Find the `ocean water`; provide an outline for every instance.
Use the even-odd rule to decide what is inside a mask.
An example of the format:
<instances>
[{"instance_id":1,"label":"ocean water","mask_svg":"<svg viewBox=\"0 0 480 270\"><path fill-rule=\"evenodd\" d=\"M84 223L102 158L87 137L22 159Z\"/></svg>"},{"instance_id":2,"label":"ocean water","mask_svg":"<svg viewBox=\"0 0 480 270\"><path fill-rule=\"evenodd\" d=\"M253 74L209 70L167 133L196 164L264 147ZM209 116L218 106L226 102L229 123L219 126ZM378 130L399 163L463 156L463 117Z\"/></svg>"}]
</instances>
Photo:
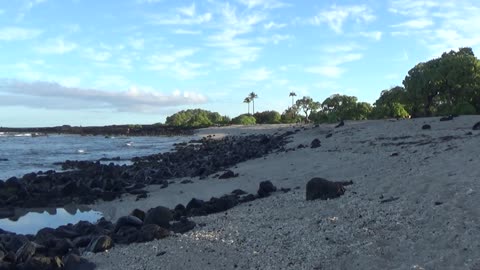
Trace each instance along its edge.
<instances>
[{"instance_id":1,"label":"ocean water","mask_svg":"<svg viewBox=\"0 0 480 270\"><path fill-rule=\"evenodd\" d=\"M89 160L93 161L105 158L110 159L120 157L120 160L110 161L105 161L106 163L129 164L131 158L135 157L164 152L171 150L174 143L178 143L192 139L192 137L132 137L122 136L116 137L94 136L66 135L32 136L29 134L14 134L0 133L0 180L5 180L13 176L20 177L27 173L50 170L61 170L60 166L53 163L69 160Z\"/></svg>"},{"instance_id":2,"label":"ocean water","mask_svg":"<svg viewBox=\"0 0 480 270\"><path fill-rule=\"evenodd\" d=\"M64 135L34 136L30 134L14 134L0 133L0 181L5 180L13 176L20 177L27 173L51 170L61 171L60 166L54 164L67 160L86 160L95 161L103 158L112 159L120 156L120 160L109 161L105 163L130 164L133 157L166 152L172 150L173 144L190 140L194 137L130 137L122 136L116 137L94 136ZM0 219L0 229L23 234L34 234L39 230L45 227L53 228L70 223L74 224L82 220L93 222L102 217L102 213L91 210L82 206L67 206L63 208L37 209L15 209L15 217Z\"/></svg>"}]
</instances>

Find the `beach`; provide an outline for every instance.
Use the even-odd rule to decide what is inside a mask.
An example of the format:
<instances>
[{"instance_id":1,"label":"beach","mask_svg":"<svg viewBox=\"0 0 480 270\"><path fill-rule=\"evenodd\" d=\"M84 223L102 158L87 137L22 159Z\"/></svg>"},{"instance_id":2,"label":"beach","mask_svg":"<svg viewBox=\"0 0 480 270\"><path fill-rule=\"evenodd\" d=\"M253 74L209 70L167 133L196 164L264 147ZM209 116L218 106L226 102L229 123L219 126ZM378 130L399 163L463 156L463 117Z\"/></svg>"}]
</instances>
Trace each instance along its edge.
<instances>
[{"instance_id":1,"label":"beach","mask_svg":"<svg viewBox=\"0 0 480 270\"><path fill-rule=\"evenodd\" d=\"M197 134L214 138L231 135L272 134L294 131L283 151L276 151L263 157L242 162L229 169L239 176L223 180L209 175L206 179L190 178L173 179L168 187L148 186L149 196L145 199L136 201L134 196L125 196L110 202L100 202L90 206L113 221L137 208L145 210L161 205L172 208L178 203L187 204L191 198L205 199L229 193L237 188L255 194L261 181L270 181L278 188L291 188L289 192L278 191L267 197L239 205L224 212L190 218L198 224L192 231L141 244L118 245L104 253L89 253L84 256L96 264L98 269L480 269L480 211L478 204L480 185L480 170L478 164L480 133L471 127L480 120L480 116L459 116L450 121L439 121L438 117L400 120L346 121L344 126L337 128L332 125L275 125L218 127L199 130ZM336 199L305 201L305 184L313 177L320 177L333 181L353 181L353 185L346 186L345 194ZM322 145L317 148L310 148L311 141L318 138ZM421 129L427 123L431 129ZM186 179L194 183L181 184Z\"/></svg>"}]
</instances>

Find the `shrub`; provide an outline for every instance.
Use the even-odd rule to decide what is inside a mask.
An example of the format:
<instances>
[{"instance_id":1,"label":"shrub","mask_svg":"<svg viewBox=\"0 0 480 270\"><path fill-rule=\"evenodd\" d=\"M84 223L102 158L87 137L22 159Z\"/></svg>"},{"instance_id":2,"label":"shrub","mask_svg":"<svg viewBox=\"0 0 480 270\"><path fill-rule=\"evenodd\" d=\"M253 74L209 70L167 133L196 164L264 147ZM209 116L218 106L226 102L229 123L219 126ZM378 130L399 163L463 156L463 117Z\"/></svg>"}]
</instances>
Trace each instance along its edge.
<instances>
[{"instance_id":1,"label":"shrub","mask_svg":"<svg viewBox=\"0 0 480 270\"><path fill-rule=\"evenodd\" d=\"M242 114L232 119L232 123L234 124L245 125L255 125L256 123L256 119L252 115L246 114Z\"/></svg>"}]
</instances>

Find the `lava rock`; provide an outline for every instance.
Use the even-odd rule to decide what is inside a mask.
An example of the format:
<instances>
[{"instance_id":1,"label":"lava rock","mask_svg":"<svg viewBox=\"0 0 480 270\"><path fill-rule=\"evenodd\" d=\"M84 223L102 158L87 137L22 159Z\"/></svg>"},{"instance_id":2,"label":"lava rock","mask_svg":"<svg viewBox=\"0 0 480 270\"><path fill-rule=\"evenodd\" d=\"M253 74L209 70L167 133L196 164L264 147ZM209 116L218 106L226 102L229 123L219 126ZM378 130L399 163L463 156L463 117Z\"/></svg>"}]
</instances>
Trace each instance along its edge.
<instances>
[{"instance_id":1,"label":"lava rock","mask_svg":"<svg viewBox=\"0 0 480 270\"><path fill-rule=\"evenodd\" d=\"M97 267L94 263L90 262L83 258L77 255L73 254L69 254L64 260L64 269L67 270L93 270Z\"/></svg>"},{"instance_id":2,"label":"lava rock","mask_svg":"<svg viewBox=\"0 0 480 270\"><path fill-rule=\"evenodd\" d=\"M450 115L442 117L441 116L440 121L449 121L454 119L454 116L453 115Z\"/></svg>"},{"instance_id":3,"label":"lava rock","mask_svg":"<svg viewBox=\"0 0 480 270\"><path fill-rule=\"evenodd\" d=\"M130 215L136 217L141 220L144 221L145 219L145 214L146 216L145 212L139 209L134 209Z\"/></svg>"},{"instance_id":4,"label":"lava rock","mask_svg":"<svg viewBox=\"0 0 480 270\"><path fill-rule=\"evenodd\" d=\"M422 126L422 130L427 130L431 129L431 126L427 124L426 124Z\"/></svg>"},{"instance_id":5,"label":"lava rock","mask_svg":"<svg viewBox=\"0 0 480 270\"><path fill-rule=\"evenodd\" d=\"M474 130L480 130L480 122L478 122L471 128Z\"/></svg>"},{"instance_id":6,"label":"lava rock","mask_svg":"<svg viewBox=\"0 0 480 270\"><path fill-rule=\"evenodd\" d=\"M341 120L340 123L335 126L335 128L337 128L341 127L345 125L344 120Z\"/></svg>"},{"instance_id":7,"label":"lava rock","mask_svg":"<svg viewBox=\"0 0 480 270\"><path fill-rule=\"evenodd\" d=\"M95 253L102 252L109 249L113 247L113 243L112 238L106 235L102 235L92 239L90 243L86 249L86 251Z\"/></svg>"},{"instance_id":8,"label":"lava rock","mask_svg":"<svg viewBox=\"0 0 480 270\"><path fill-rule=\"evenodd\" d=\"M236 177L238 176L238 172L236 175L233 171L230 170L228 170L226 171L218 177L220 178L218 179L226 179Z\"/></svg>"},{"instance_id":9,"label":"lava rock","mask_svg":"<svg viewBox=\"0 0 480 270\"><path fill-rule=\"evenodd\" d=\"M155 239L161 239L169 236L170 234L169 230L155 224L145 224L140 230L138 233L138 242L146 242L151 241Z\"/></svg>"},{"instance_id":10,"label":"lava rock","mask_svg":"<svg viewBox=\"0 0 480 270\"><path fill-rule=\"evenodd\" d=\"M333 134L332 133L328 133L325 137L325 138L329 138L333 136Z\"/></svg>"},{"instance_id":11,"label":"lava rock","mask_svg":"<svg viewBox=\"0 0 480 270\"><path fill-rule=\"evenodd\" d=\"M194 198L192 198L189 202L186 207L187 212L188 212L193 209L196 209L204 207L205 202L202 200Z\"/></svg>"},{"instance_id":12,"label":"lava rock","mask_svg":"<svg viewBox=\"0 0 480 270\"><path fill-rule=\"evenodd\" d=\"M195 228L196 224L194 221L188 220L187 218L183 218L178 222L176 222L172 223L171 228L172 231L176 233L185 233Z\"/></svg>"},{"instance_id":13,"label":"lava rock","mask_svg":"<svg viewBox=\"0 0 480 270\"><path fill-rule=\"evenodd\" d=\"M258 196L261 198L266 197L270 195L270 193L274 192L278 189L269 181L264 181L259 184L259 189L257 192Z\"/></svg>"},{"instance_id":14,"label":"lava rock","mask_svg":"<svg viewBox=\"0 0 480 270\"><path fill-rule=\"evenodd\" d=\"M28 241L22 245L16 252L16 262L18 263L25 262L29 259L35 254L36 248L34 244L32 242Z\"/></svg>"},{"instance_id":15,"label":"lava rock","mask_svg":"<svg viewBox=\"0 0 480 270\"><path fill-rule=\"evenodd\" d=\"M125 216L121 217L118 219L114 229L114 232L116 232L122 227L134 227L138 228L142 226L143 225L143 221L137 217L129 215L130 216Z\"/></svg>"},{"instance_id":16,"label":"lava rock","mask_svg":"<svg viewBox=\"0 0 480 270\"><path fill-rule=\"evenodd\" d=\"M345 193L345 189L343 184L339 182L334 182L321 178L313 178L306 184L306 200L312 200L319 199L324 200L331 199L339 197Z\"/></svg>"},{"instance_id":17,"label":"lava rock","mask_svg":"<svg viewBox=\"0 0 480 270\"><path fill-rule=\"evenodd\" d=\"M309 147L313 148L317 148L321 146L321 143L319 139L317 138L316 137L313 141L312 139L311 146Z\"/></svg>"},{"instance_id":18,"label":"lava rock","mask_svg":"<svg viewBox=\"0 0 480 270\"><path fill-rule=\"evenodd\" d=\"M172 221L173 217L172 211L171 210L167 208L162 206L158 206L147 211L144 224L155 224L164 228L169 228L170 226L170 221Z\"/></svg>"}]
</instances>

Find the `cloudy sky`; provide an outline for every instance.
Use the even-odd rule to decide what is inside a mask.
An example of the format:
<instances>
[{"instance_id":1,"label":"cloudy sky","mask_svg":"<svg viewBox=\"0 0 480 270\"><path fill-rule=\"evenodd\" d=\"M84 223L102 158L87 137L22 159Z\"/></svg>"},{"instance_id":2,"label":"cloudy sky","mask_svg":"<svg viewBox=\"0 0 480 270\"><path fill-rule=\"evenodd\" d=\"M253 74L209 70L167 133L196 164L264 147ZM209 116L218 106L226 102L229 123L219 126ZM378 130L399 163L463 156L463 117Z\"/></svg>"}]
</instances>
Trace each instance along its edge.
<instances>
[{"instance_id":1,"label":"cloudy sky","mask_svg":"<svg viewBox=\"0 0 480 270\"><path fill-rule=\"evenodd\" d=\"M480 54L480 2L475 0L367 0L363 1L265 0L196 1L164 0L0 0L0 126L100 125L130 123L148 124L164 121L166 116L182 109L201 108L216 111L233 117L248 110L242 101L250 91L255 91L259 97L255 103L256 110L274 109L281 112L290 105L289 91L295 91L299 97L306 95L320 101L335 93L354 95L362 101L374 102L382 90L400 84L408 71L417 63L439 56L442 52L460 47L472 47L475 53Z\"/></svg>"}]
</instances>

